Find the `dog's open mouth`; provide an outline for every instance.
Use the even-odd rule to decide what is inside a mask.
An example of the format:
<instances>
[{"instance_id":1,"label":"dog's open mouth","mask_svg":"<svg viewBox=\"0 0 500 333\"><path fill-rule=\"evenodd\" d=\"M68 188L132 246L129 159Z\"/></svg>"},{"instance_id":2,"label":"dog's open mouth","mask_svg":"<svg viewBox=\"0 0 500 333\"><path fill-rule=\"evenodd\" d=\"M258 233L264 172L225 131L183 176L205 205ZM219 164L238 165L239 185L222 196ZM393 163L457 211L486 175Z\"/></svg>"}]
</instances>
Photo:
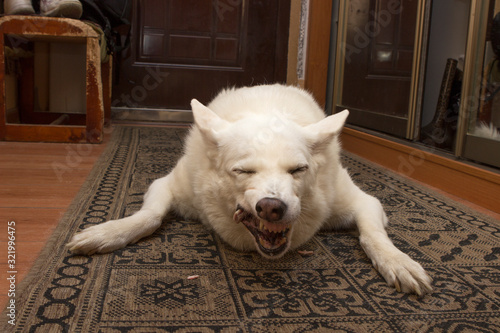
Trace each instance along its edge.
<instances>
[{"instance_id":1,"label":"dog's open mouth","mask_svg":"<svg viewBox=\"0 0 500 333\"><path fill-rule=\"evenodd\" d=\"M269 257L278 258L289 248L289 236L291 228L290 224L278 223L272 223L258 218L238 205L233 217L234 221L243 223L255 238L256 243L262 254Z\"/></svg>"}]
</instances>

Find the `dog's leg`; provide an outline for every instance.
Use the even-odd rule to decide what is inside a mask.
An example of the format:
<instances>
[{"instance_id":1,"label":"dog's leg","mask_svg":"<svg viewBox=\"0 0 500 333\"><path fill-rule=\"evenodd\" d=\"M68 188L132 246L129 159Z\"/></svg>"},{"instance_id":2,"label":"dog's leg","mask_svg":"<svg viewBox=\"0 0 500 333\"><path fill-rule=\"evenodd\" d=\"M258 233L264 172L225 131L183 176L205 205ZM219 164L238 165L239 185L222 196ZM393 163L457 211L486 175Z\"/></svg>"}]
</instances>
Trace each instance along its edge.
<instances>
[{"instance_id":1,"label":"dog's leg","mask_svg":"<svg viewBox=\"0 0 500 333\"><path fill-rule=\"evenodd\" d=\"M171 190L174 179L174 174L172 173L165 177L158 179L152 183L144 197L144 202L141 209L131 216L116 220L112 220L105 223L90 227L74 235L71 241L67 244L67 248L75 254L81 254L90 255L96 253L107 253L124 247L129 244L137 242L138 240L151 234L160 227L163 218L170 208L173 197Z\"/></svg>"},{"instance_id":2,"label":"dog's leg","mask_svg":"<svg viewBox=\"0 0 500 333\"><path fill-rule=\"evenodd\" d=\"M383 210L381 203L375 198L359 190L357 195L354 214L359 232L360 243L367 255L371 260L374 266L384 278L389 285L394 287L399 291L410 293L414 292L419 296L432 291L431 284L432 280L421 266L406 254L397 249L389 238L385 228L387 224L387 218Z\"/></svg>"}]
</instances>

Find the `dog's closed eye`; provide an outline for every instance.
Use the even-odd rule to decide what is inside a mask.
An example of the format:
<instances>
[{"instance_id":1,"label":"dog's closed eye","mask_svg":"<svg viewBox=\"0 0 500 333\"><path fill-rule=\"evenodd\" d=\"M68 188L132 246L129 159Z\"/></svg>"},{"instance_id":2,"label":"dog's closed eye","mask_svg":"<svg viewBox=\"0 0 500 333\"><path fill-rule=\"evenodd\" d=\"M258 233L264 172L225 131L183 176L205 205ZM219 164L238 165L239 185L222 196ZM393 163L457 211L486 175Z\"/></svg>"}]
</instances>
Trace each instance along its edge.
<instances>
[{"instance_id":1,"label":"dog's closed eye","mask_svg":"<svg viewBox=\"0 0 500 333\"><path fill-rule=\"evenodd\" d=\"M307 170L308 170L309 166L307 165L301 165L294 168L288 170L288 174L289 173L293 175L303 172Z\"/></svg>"},{"instance_id":2,"label":"dog's closed eye","mask_svg":"<svg viewBox=\"0 0 500 333\"><path fill-rule=\"evenodd\" d=\"M245 174L249 175L257 173L256 172L256 171L251 169L235 168L232 171L236 174Z\"/></svg>"}]
</instances>

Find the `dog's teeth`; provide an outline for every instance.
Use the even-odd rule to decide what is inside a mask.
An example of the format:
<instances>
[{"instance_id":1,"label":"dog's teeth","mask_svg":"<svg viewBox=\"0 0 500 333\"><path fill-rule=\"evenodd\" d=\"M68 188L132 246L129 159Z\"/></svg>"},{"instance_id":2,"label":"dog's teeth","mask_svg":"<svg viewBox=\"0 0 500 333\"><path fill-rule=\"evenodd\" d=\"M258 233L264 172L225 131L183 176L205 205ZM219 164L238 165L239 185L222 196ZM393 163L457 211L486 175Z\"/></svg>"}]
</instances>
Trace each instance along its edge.
<instances>
[{"instance_id":1,"label":"dog's teeth","mask_svg":"<svg viewBox=\"0 0 500 333\"><path fill-rule=\"evenodd\" d=\"M288 228L282 225L276 224L274 225L270 225L268 228L269 231L276 234L285 232Z\"/></svg>"},{"instance_id":2,"label":"dog's teeth","mask_svg":"<svg viewBox=\"0 0 500 333\"><path fill-rule=\"evenodd\" d=\"M238 223L242 222L241 221L240 217L243 212L243 211L241 208L236 210L233 216L233 220L237 222Z\"/></svg>"},{"instance_id":3,"label":"dog's teeth","mask_svg":"<svg viewBox=\"0 0 500 333\"><path fill-rule=\"evenodd\" d=\"M287 239L285 238L281 238L278 242L274 244L262 238L259 238L259 242L262 247L269 249L277 248L279 247L286 243Z\"/></svg>"},{"instance_id":4,"label":"dog's teeth","mask_svg":"<svg viewBox=\"0 0 500 333\"><path fill-rule=\"evenodd\" d=\"M259 226L259 230L261 231L266 228L265 227L265 226L263 221L261 220L259 220L260 224Z\"/></svg>"}]
</instances>

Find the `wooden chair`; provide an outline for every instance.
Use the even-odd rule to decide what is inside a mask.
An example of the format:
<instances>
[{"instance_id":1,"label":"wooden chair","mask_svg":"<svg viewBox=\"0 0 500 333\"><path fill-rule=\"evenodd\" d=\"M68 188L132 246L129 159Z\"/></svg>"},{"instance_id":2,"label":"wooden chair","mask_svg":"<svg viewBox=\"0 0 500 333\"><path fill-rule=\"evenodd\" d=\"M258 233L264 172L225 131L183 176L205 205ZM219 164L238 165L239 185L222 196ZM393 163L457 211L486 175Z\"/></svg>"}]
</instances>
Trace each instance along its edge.
<instances>
[{"instance_id":1,"label":"wooden chair","mask_svg":"<svg viewBox=\"0 0 500 333\"><path fill-rule=\"evenodd\" d=\"M103 97L103 89L106 97L106 109L110 107L110 63L103 64L103 71L107 77L102 77L99 40L99 35L88 25L78 20L35 16L5 16L0 19L0 140L21 141L68 142L81 142L98 143L102 141L105 116ZM5 52L6 38L12 38L11 36L34 42L38 39L62 42L79 42L86 45L86 98L86 114L69 114L53 112L35 112L34 73L34 59L25 59L21 62L22 76L22 82L18 88L20 97L18 106L19 110L20 123L8 122L6 118L6 86L5 82L6 74ZM109 120L110 110L106 110L106 116ZM61 119L65 119L64 124L59 124Z\"/></svg>"}]
</instances>

